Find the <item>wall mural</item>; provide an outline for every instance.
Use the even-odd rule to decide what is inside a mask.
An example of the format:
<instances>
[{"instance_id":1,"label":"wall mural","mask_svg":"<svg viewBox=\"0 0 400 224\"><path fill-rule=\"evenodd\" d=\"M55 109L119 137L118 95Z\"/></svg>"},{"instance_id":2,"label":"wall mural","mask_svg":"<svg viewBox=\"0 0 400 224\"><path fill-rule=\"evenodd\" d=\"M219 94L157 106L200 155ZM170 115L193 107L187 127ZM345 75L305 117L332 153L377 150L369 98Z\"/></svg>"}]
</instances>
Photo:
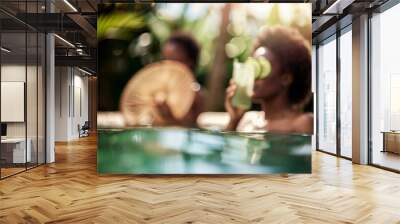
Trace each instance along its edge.
<instances>
[{"instance_id":1,"label":"wall mural","mask_svg":"<svg viewBox=\"0 0 400 224\"><path fill-rule=\"evenodd\" d=\"M313 103L311 97L311 4L245 3L146 3L128 4L99 4L98 23L97 27L99 72L98 79L99 87L98 124L98 173L103 174L257 174L280 173L311 173L311 136L313 132Z\"/></svg>"}]
</instances>

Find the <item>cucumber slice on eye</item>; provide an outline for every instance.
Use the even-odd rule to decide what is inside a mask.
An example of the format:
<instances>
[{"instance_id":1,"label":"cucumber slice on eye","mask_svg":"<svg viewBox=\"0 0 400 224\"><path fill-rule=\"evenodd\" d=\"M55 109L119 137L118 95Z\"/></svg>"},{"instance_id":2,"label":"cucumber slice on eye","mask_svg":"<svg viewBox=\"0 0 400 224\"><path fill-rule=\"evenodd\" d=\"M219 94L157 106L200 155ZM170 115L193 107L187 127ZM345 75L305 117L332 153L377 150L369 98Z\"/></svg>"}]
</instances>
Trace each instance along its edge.
<instances>
[{"instance_id":1,"label":"cucumber slice on eye","mask_svg":"<svg viewBox=\"0 0 400 224\"><path fill-rule=\"evenodd\" d=\"M269 61L263 57L258 57L257 59L259 66L260 64L261 71L259 75L258 74L257 79L263 79L267 77L271 72L271 65Z\"/></svg>"},{"instance_id":2,"label":"cucumber slice on eye","mask_svg":"<svg viewBox=\"0 0 400 224\"><path fill-rule=\"evenodd\" d=\"M248 60L247 58L246 64L248 64L248 65L253 67L254 74L254 78L256 79L261 75L262 69L261 65L258 61L258 60L252 57L248 57Z\"/></svg>"}]
</instances>

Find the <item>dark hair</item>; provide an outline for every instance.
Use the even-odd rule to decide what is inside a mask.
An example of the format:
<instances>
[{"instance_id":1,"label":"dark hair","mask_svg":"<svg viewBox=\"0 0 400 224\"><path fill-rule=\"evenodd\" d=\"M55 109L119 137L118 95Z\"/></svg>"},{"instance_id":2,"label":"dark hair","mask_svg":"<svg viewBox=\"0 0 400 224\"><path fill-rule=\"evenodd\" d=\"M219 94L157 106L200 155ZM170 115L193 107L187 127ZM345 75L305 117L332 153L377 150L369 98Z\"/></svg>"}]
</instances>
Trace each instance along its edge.
<instances>
[{"instance_id":1,"label":"dark hair","mask_svg":"<svg viewBox=\"0 0 400 224\"><path fill-rule=\"evenodd\" d=\"M254 50L263 46L272 51L278 58L282 66L283 72L290 72L293 76L293 81L290 86L288 92L290 104L302 106L307 103L311 95L311 57L310 46L300 33L295 29L279 26L278 26L268 28L261 33L256 41Z\"/></svg>"},{"instance_id":2,"label":"dark hair","mask_svg":"<svg viewBox=\"0 0 400 224\"><path fill-rule=\"evenodd\" d=\"M195 39L190 34L182 32L175 32L167 39L166 44L168 43L175 44L182 48L191 61L192 61L193 69L196 68L199 59L200 49L199 45Z\"/></svg>"}]
</instances>

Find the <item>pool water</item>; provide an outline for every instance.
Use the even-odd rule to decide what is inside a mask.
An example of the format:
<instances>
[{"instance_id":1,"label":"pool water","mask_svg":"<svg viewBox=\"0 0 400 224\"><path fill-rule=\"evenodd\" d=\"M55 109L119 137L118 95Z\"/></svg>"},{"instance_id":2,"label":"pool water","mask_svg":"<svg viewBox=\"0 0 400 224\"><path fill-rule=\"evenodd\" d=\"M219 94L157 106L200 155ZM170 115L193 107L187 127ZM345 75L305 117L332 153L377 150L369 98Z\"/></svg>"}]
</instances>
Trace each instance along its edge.
<instances>
[{"instance_id":1,"label":"pool water","mask_svg":"<svg viewBox=\"0 0 400 224\"><path fill-rule=\"evenodd\" d=\"M311 136L303 135L290 135L266 133L248 134L215 132L191 129L175 128L136 128L117 130L108 129L98 130L97 171L101 174L261 174L284 173L311 173Z\"/></svg>"}]
</instances>

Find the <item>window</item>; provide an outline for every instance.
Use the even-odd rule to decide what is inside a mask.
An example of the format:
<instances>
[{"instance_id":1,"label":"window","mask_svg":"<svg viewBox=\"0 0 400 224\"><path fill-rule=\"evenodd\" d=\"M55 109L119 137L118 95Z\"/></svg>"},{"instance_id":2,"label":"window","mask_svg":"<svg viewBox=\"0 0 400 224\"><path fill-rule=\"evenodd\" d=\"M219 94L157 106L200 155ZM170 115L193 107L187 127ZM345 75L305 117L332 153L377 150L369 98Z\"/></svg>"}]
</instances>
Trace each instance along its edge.
<instances>
[{"instance_id":1,"label":"window","mask_svg":"<svg viewBox=\"0 0 400 224\"><path fill-rule=\"evenodd\" d=\"M336 36L333 36L325 42L319 45L318 52L318 120L318 149L324 151L332 153L336 153L336 108L336 75L337 77L336 68Z\"/></svg>"},{"instance_id":2,"label":"window","mask_svg":"<svg viewBox=\"0 0 400 224\"><path fill-rule=\"evenodd\" d=\"M400 45L398 41L400 38L400 34L396 28L400 19L400 5L397 5L381 13L374 15L371 19L371 70L371 87L370 110L371 129L372 153L371 155L373 164L386 167L393 169L400 170L400 113L400 105L399 101L400 91L400 66L398 54L400 51Z\"/></svg>"},{"instance_id":3,"label":"window","mask_svg":"<svg viewBox=\"0 0 400 224\"><path fill-rule=\"evenodd\" d=\"M352 158L352 38L351 25L343 30L340 39L340 154L345 157Z\"/></svg>"},{"instance_id":4,"label":"window","mask_svg":"<svg viewBox=\"0 0 400 224\"><path fill-rule=\"evenodd\" d=\"M0 98L1 124L0 165L0 178L4 178L11 175L18 173L45 163L45 67L44 69L46 55L45 50L45 35L34 28L29 27L23 22L13 17L12 13L8 14L1 11L0 17L8 23L0 23L0 83L1 96ZM38 1L30 2L22 1L18 2L12 1L0 1L0 7L15 8L10 6L18 6L22 13L18 15L23 17L23 13L39 13L45 1Z\"/></svg>"}]
</instances>

